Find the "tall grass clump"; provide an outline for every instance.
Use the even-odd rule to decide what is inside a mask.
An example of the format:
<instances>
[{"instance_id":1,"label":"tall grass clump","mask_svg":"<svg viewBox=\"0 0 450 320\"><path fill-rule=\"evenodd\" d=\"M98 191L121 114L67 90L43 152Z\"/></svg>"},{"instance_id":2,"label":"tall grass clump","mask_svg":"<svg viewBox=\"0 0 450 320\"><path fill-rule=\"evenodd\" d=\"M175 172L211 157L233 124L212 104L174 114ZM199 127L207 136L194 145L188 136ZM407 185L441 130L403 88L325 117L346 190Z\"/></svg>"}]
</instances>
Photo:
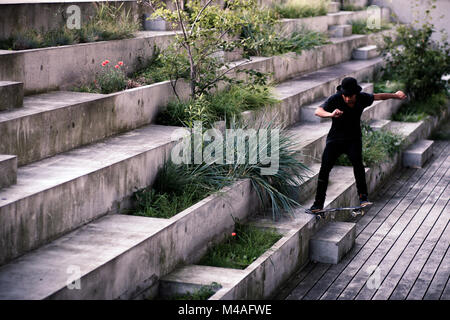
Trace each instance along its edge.
<instances>
[{"instance_id":1,"label":"tall grass clump","mask_svg":"<svg viewBox=\"0 0 450 320\"><path fill-rule=\"evenodd\" d=\"M135 193L135 199L138 204L134 214L157 217L170 217L211 194L240 179L249 179L261 203L271 205L273 220L280 216L279 215L290 212L299 204L290 196L292 188L300 187L302 181L304 181L305 171L309 169L297 160L298 152L294 150L295 143L286 130L267 124L254 129L255 137L259 137L259 143L255 144L244 141L245 147L238 147L239 140L225 135L223 141L224 149L229 143L232 147L231 159L223 157L222 162L205 153L210 143L205 141L195 149L193 144L192 149L202 154L204 158L202 164L174 164L169 161L159 173L153 186ZM232 130L246 129L245 125L235 125L230 125ZM261 138L265 135L267 139Z\"/></svg>"},{"instance_id":2,"label":"tall grass clump","mask_svg":"<svg viewBox=\"0 0 450 320\"><path fill-rule=\"evenodd\" d=\"M289 18L293 19L300 18L317 16L326 15L328 11L329 0L318 0L314 1L306 0L288 0L278 3L274 4L272 8L281 18Z\"/></svg>"},{"instance_id":3,"label":"tall grass clump","mask_svg":"<svg viewBox=\"0 0 450 320\"><path fill-rule=\"evenodd\" d=\"M253 226L236 223L235 232L226 238L224 242L218 244L209 249L206 255L200 260L199 264L203 265L227 268L244 269L258 258L283 236L274 230L262 230Z\"/></svg>"}]
</instances>

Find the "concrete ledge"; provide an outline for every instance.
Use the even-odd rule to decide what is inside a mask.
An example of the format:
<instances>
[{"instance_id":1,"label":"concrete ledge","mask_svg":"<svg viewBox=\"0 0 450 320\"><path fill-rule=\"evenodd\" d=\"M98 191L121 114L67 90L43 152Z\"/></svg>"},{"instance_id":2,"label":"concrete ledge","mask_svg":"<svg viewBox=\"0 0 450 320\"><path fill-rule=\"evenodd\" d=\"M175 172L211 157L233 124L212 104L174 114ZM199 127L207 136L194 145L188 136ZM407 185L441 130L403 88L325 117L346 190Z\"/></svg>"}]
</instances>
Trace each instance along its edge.
<instances>
[{"instance_id":1,"label":"concrete ledge","mask_svg":"<svg viewBox=\"0 0 450 320\"><path fill-rule=\"evenodd\" d=\"M20 166L106 138L153 122L157 114L170 100L175 98L170 82L166 81L154 84L107 95L66 92L53 92L24 98L24 108L0 114L0 132L7 143L0 145L0 154L17 154ZM243 60L236 62L240 69L252 69L264 72L274 72L275 81L284 81L296 74L300 74L307 70L313 70L325 65L334 64L349 60L353 49L368 40L366 36L353 36L313 50L306 51L301 55L290 54L266 58L253 56L251 61ZM298 90L289 97L282 98L283 103L276 108L271 108L270 112L280 113L279 120L291 124L298 121L301 104L310 102L317 97L322 97L335 89L329 87L338 81L332 67L329 71L331 83L319 86L315 84L302 96ZM358 75L360 79L371 74L370 69L377 65L379 61L360 64L343 64L340 73L344 76L349 68L354 76ZM183 100L189 97L189 85L183 81L177 81L177 92ZM254 112L248 112L243 114L251 118ZM278 87L286 87L291 82L287 82ZM238 74L236 78L243 78L243 74ZM262 113L269 110L263 108ZM21 134L17 135L19 129Z\"/></svg>"},{"instance_id":2,"label":"concrete ledge","mask_svg":"<svg viewBox=\"0 0 450 320\"><path fill-rule=\"evenodd\" d=\"M340 11L340 2L337 2L333 1L329 3L328 8L328 13L335 13Z\"/></svg>"},{"instance_id":3,"label":"concrete ledge","mask_svg":"<svg viewBox=\"0 0 450 320\"><path fill-rule=\"evenodd\" d=\"M332 264L338 264L344 255L351 250L355 242L356 230L356 223L333 222L328 224L318 231L310 240L310 259L316 262Z\"/></svg>"},{"instance_id":4,"label":"concrete ledge","mask_svg":"<svg viewBox=\"0 0 450 320\"><path fill-rule=\"evenodd\" d=\"M16 108L19 108L23 106L23 83L19 82L7 81L0 81L0 111L3 111Z\"/></svg>"},{"instance_id":5,"label":"concrete ledge","mask_svg":"<svg viewBox=\"0 0 450 320\"><path fill-rule=\"evenodd\" d=\"M59 236L105 214L120 212L129 206L129 197L138 189L151 185L156 177L157 171L169 157L171 148L184 135L176 127L148 126L108 140L46 159L21 168L17 171L17 184L0 190L0 265L30 250L45 244Z\"/></svg>"},{"instance_id":6,"label":"concrete ledge","mask_svg":"<svg viewBox=\"0 0 450 320\"><path fill-rule=\"evenodd\" d=\"M234 217L244 221L249 214L259 211L259 203L256 192L252 188L249 180L242 180L203 200L169 219L163 219L118 215L108 215L54 241L50 244L28 254L0 268L0 298L6 299L126 299L148 297L155 297L158 292L158 280L172 271L181 264L190 264L205 254L208 247L222 240L234 227ZM67 286L68 268L74 265L78 266L80 273L77 278L81 286L81 290L71 290Z\"/></svg>"},{"instance_id":7,"label":"concrete ledge","mask_svg":"<svg viewBox=\"0 0 450 320\"><path fill-rule=\"evenodd\" d=\"M433 147L434 141L430 140L419 140L403 151L402 158L403 162L402 162L405 167L421 168L426 161L432 156L433 152Z\"/></svg>"},{"instance_id":8,"label":"concrete ledge","mask_svg":"<svg viewBox=\"0 0 450 320\"><path fill-rule=\"evenodd\" d=\"M317 31L325 33L328 31L328 27L332 25L338 25L347 24L349 21L354 20L367 19L367 10L360 10L362 11L347 12L341 11L333 13L329 13L325 16L320 16L304 18L296 19L282 19L280 23L278 31L285 35L291 34L293 32L301 30L302 28L306 28L310 30Z\"/></svg>"},{"instance_id":9,"label":"concrete ledge","mask_svg":"<svg viewBox=\"0 0 450 320\"><path fill-rule=\"evenodd\" d=\"M231 300L254 299L268 299L275 293L279 285L288 279L289 275L308 261L307 252L303 249L308 246L309 239L315 231L315 216L304 214L299 214L296 220L297 226L284 231L284 236L267 251L244 270L245 274L233 284L232 288L222 288L208 300Z\"/></svg>"},{"instance_id":10,"label":"concrete ledge","mask_svg":"<svg viewBox=\"0 0 450 320\"><path fill-rule=\"evenodd\" d=\"M0 189L7 187L16 183L17 179L17 157L13 155L0 155Z\"/></svg>"},{"instance_id":11,"label":"concrete ledge","mask_svg":"<svg viewBox=\"0 0 450 320\"><path fill-rule=\"evenodd\" d=\"M338 25L330 26L328 30L329 32L330 37L336 37L340 38L352 35L352 26L348 24L344 24L342 25Z\"/></svg>"},{"instance_id":12,"label":"concrete ledge","mask_svg":"<svg viewBox=\"0 0 450 320\"><path fill-rule=\"evenodd\" d=\"M113 62L123 61L129 72L136 69L138 58L146 59L152 57L155 45L161 49L166 48L175 34L174 32L159 32L143 31L137 33L136 37L130 39L96 42L54 47L7 52L0 55L0 80L9 80L23 82L24 95L29 95L54 90L66 90L82 82L92 82L95 77L95 73L100 71L102 61L108 59Z\"/></svg>"},{"instance_id":13,"label":"concrete ledge","mask_svg":"<svg viewBox=\"0 0 450 320\"><path fill-rule=\"evenodd\" d=\"M354 50L352 55L353 59L358 60L366 60L374 58L378 56L379 54L377 50L377 46L375 45L371 45L363 47Z\"/></svg>"}]
</instances>

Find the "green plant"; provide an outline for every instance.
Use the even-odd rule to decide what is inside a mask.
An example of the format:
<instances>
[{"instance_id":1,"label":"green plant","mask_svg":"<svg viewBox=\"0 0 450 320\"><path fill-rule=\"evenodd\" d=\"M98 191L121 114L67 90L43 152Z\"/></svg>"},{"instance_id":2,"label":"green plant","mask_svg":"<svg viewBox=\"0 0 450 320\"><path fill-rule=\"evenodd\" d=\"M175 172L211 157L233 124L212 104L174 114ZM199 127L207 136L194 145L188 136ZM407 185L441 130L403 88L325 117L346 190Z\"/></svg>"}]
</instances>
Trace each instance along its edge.
<instances>
[{"instance_id":1,"label":"green plant","mask_svg":"<svg viewBox=\"0 0 450 320\"><path fill-rule=\"evenodd\" d=\"M282 237L279 233L272 229L266 230L259 229L253 226L236 223L235 228L235 232L231 235L226 237L225 241L210 248L205 256L201 260L198 264L220 267L229 268L244 269L271 247Z\"/></svg>"},{"instance_id":2,"label":"green plant","mask_svg":"<svg viewBox=\"0 0 450 320\"><path fill-rule=\"evenodd\" d=\"M221 6L213 5L213 0L207 1L193 0L185 3L184 10L178 0L172 0L175 7L174 11L167 9L166 4L158 0L149 0L145 2L155 10L152 18L159 17L172 24L181 26L181 34L176 35L173 43L165 50L164 57L170 63L163 63L170 68L167 73L173 83L187 73L187 80L190 86L190 98L195 101L198 97L207 93L212 89L217 87L220 82L225 81L232 82L228 74L240 65L231 66L220 58L220 51L231 51L240 46L240 42L236 37L240 32L242 21L243 12L250 9L254 4L254 0L229 0L225 9ZM176 91L176 85L172 85L176 95L179 97Z\"/></svg>"},{"instance_id":3,"label":"green plant","mask_svg":"<svg viewBox=\"0 0 450 320\"><path fill-rule=\"evenodd\" d=\"M135 20L131 13L131 10L125 10L123 2L118 5L107 2L94 3L93 4L96 8L96 12L92 19L89 20L87 24L83 25L81 29L76 31L80 42L87 42L123 39L132 37L135 32L139 30L139 22Z\"/></svg>"},{"instance_id":4,"label":"green plant","mask_svg":"<svg viewBox=\"0 0 450 320\"><path fill-rule=\"evenodd\" d=\"M426 14L425 21L420 27L412 25L397 27L397 36L394 40L390 37L383 37L386 45L383 53L386 58L386 77L392 79L398 80L404 83L408 95L415 100L425 100L432 95L445 89L445 83L442 79L442 75L450 73L450 46L446 39L439 43L432 40L431 37L434 30L434 26L431 22L430 9L426 9ZM429 6L434 1L429 0Z\"/></svg>"},{"instance_id":5,"label":"green plant","mask_svg":"<svg viewBox=\"0 0 450 320\"><path fill-rule=\"evenodd\" d=\"M295 52L299 54L304 50L310 49L320 45L329 43L328 36L324 33L308 30L304 28L294 32L287 36L282 35L277 29L278 20L276 15L274 15L269 11L262 9L254 9L252 14L245 17L246 21L242 29L241 39L244 45L244 53L248 56L268 56L277 55L289 52Z\"/></svg>"},{"instance_id":6,"label":"green plant","mask_svg":"<svg viewBox=\"0 0 450 320\"><path fill-rule=\"evenodd\" d=\"M95 82L101 93L107 94L110 93L123 90L127 87L127 79L124 69L123 71L124 65L122 61L119 61L115 66L108 60L102 61L102 70L97 74Z\"/></svg>"},{"instance_id":7,"label":"green plant","mask_svg":"<svg viewBox=\"0 0 450 320\"><path fill-rule=\"evenodd\" d=\"M224 176L213 176L210 171L202 170L202 168L194 165L177 165L168 160L159 172L153 185L151 188L145 188L134 193L133 198L135 202L135 209L130 213L134 215L161 218L169 218L182 211L232 182L232 178Z\"/></svg>"},{"instance_id":8,"label":"green plant","mask_svg":"<svg viewBox=\"0 0 450 320\"><path fill-rule=\"evenodd\" d=\"M390 29L393 28L394 25L390 23L385 21L381 21L381 23L380 28L371 29L367 27L367 21L363 19L358 19L360 20L353 20L349 22L352 26L352 33L355 34L368 34Z\"/></svg>"},{"instance_id":9,"label":"green plant","mask_svg":"<svg viewBox=\"0 0 450 320\"><path fill-rule=\"evenodd\" d=\"M361 126L362 136L362 147L363 151L362 153L364 166L369 167L386 161L401 149L401 144L402 138L398 135L390 132L383 129L379 130L373 130L368 124L363 122ZM337 161L338 165L350 166L351 164L346 155L341 155Z\"/></svg>"},{"instance_id":10,"label":"green plant","mask_svg":"<svg viewBox=\"0 0 450 320\"><path fill-rule=\"evenodd\" d=\"M381 93L394 93L398 91L403 91L405 90L404 85L402 82L394 80L380 80L375 82L374 83L374 92Z\"/></svg>"},{"instance_id":11,"label":"green plant","mask_svg":"<svg viewBox=\"0 0 450 320\"><path fill-rule=\"evenodd\" d=\"M289 0L279 4L275 3L273 6L273 10L282 18L290 18L294 19L299 18L326 15L328 11L328 5L330 1L328 0L311 1L305 0Z\"/></svg>"},{"instance_id":12,"label":"green plant","mask_svg":"<svg viewBox=\"0 0 450 320\"><path fill-rule=\"evenodd\" d=\"M224 120L230 120L234 118L240 119L242 111L261 109L260 108L273 105L278 102L273 96L270 86L247 83L242 85L235 84L230 86L224 90L214 93L202 95L196 100L190 100L182 102L175 100L170 102L164 110L159 115L157 119L158 123L166 125L183 126L192 127L194 121L201 121L205 127L210 127L215 121Z\"/></svg>"},{"instance_id":13,"label":"green plant","mask_svg":"<svg viewBox=\"0 0 450 320\"><path fill-rule=\"evenodd\" d=\"M398 121L411 122L417 122L424 119L430 115L433 116L439 116L447 107L449 99L448 94L444 91L431 95L427 100L412 100L407 103L403 104L397 113L392 116L392 120Z\"/></svg>"}]
</instances>

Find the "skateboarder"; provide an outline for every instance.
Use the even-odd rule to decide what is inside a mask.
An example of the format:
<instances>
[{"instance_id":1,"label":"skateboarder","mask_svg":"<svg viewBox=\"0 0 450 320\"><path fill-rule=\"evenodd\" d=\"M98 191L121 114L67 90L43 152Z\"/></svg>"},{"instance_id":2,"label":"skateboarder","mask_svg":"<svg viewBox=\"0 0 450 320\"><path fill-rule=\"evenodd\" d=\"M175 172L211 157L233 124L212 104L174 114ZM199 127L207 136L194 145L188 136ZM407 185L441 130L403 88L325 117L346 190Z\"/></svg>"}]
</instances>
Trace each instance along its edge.
<instances>
[{"instance_id":1,"label":"skateboarder","mask_svg":"<svg viewBox=\"0 0 450 320\"><path fill-rule=\"evenodd\" d=\"M360 119L364 108L371 106L374 100L401 99L406 99L405 93L398 90L395 94L385 93L371 94L363 92L356 79L348 77L343 79L342 83L337 88L337 93L329 97L324 104L316 109L315 115L324 118L332 118L332 125L327 137L326 146L322 156L321 168L319 172L317 189L314 203L310 209L311 212L317 212L323 209L328 184L329 174L333 167L338 157L343 153L347 155L353 167L359 197L360 205L363 206L369 202L364 168L362 160L362 137L360 123Z\"/></svg>"}]
</instances>

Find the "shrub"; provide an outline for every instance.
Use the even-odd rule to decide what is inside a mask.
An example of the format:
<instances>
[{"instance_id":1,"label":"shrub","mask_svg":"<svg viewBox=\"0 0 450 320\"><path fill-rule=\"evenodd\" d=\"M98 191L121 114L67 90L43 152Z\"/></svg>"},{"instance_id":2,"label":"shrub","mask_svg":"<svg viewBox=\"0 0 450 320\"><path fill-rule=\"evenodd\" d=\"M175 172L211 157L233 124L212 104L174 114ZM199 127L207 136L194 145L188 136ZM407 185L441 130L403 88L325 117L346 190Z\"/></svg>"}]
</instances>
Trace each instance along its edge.
<instances>
[{"instance_id":1,"label":"shrub","mask_svg":"<svg viewBox=\"0 0 450 320\"><path fill-rule=\"evenodd\" d=\"M167 106L159 115L157 119L158 123L165 125L183 126L192 127L194 121L201 121L204 126L211 127L215 121L223 120L240 119L242 111L254 110L273 105L279 101L273 98L271 87L264 85L243 84L239 85L235 84L222 91L210 94L203 95L196 100L180 101L177 100L169 102Z\"/></svg>"},{"instance_id":2,"label":"shrub","mask_svg":"<svg viewBox=\"0 0 450 320\"><path fill-rule=\"evenodd\" d=\"M273 5L273 10L282 18L293 18L291 19L299 18L326 15L328 11L328 5L330 1L328 0L311 1L305 0L288 0L287 2Z\"/></svg>"},{"instance_id":3,"label":"shrub","mask_svg":"<svg viewBox=\"0 0 450 320\"><path fill-rule=\"evenodd\" d=\"M252 15L248 16L246 21L242 29L241 37L244 44L244 51L247 56L269 56L283 54L289 52L295 52L299 54L303 51L325 44L329 43L328 37L325 33L307 30L306 28L293 32L288 36L284 36L279 33L276 28L278 21L277 16L273 15L271 11L256 9Z\"/></svg>"},{"instance_id":4,"label":"shrub","mask_svg":"<svg viewBox=\"0 0 450 320\"><path fill-rule=\"evenodd\" d=\"M412 100L402 106L397 113L392 116L392 120L398 121L411 122L417 122L424 119L429 116L438 116L447 108L448 100L448 94L444 91L440 92L432 95L429 99L423 100Z\"/></svg>"},{"instance_id":5,"label":"shrub","mask_svg":"<svg viewBox=\"0 0 450 320\"><path fill-rule=\"evenodd\" d=\"M391 79L399 80L405 84L405 89L410 97L417 100L425 100L434 94L439 92L445 89L445 83L442 79L442 75L450 73L450 45L444 38L441 44L430 39L434 30L434 26L430 21L430 9L426 10L427 18L421 27L407 26L401 26L397 27L397 36L395 40L390 37L385 37L386 46L384 52L387 61L386 68L386 76Z\"/></svg>"},{"instance_id":6,"label":"shrub","mask_svg":"<svg viewBox=\"0 0 450 320\"><path fill-rule=\"evenodd\" d=\"M232 141L232 163L212 161L206 159L200 164L184 164L176 165L169 162L159 174L152 188L154 193L149 189L145 190L146 195L135 193L142 206L137 207L141 215L164 216L174 214L178 211L219 190L224 186L241 179L249 179L261 202L265 204L271 204L273 218L276 219L279 215L289 212L295 207L299 205L291 196L291 189L299 187L304 179L304 174L307 167L297 160L298 151L294 151L294 142L286 131L268 124L254 129L255 134L260 138L266 135L267 139L259 139L259 143L255 145L246 143L245 150L237 148L237 141ZM191 150L196 150L202 154L211 142L204 141L197 150L193 145ZM279 129L277 143L272 145L271 129ZM267 162L262 158L264 151L272 156L276 164L272 163L270 158ZM230 129L247 129L243 125L236 126L232 124ZM266 172L273 164L278 167L272 167L276 172ZM250 155L257 155L255 162L250 161ZM225 135L223 145L227 145L227 137Z\"/></svg>"}]
</instances>

